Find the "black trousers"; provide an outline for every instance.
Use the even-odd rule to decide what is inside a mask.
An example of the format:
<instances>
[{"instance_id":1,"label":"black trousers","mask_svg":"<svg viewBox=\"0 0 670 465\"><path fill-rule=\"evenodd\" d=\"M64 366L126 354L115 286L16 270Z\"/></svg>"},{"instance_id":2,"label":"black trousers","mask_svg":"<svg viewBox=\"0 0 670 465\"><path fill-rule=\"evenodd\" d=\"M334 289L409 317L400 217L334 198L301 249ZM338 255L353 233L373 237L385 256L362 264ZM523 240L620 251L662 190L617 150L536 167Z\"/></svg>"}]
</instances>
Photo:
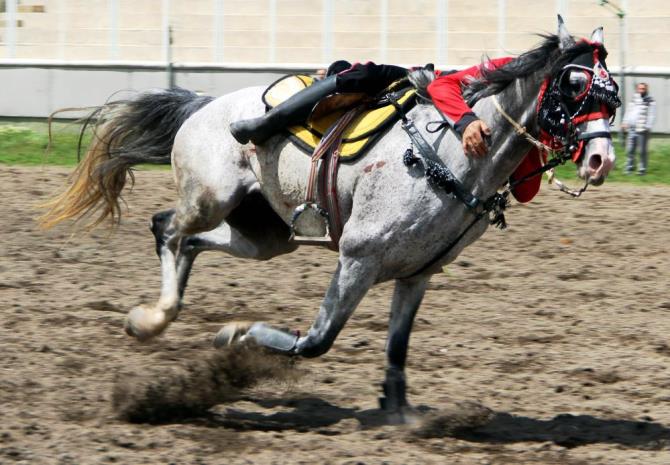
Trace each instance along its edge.
<instances>
[{"instance_id":1,"label":"black trousers","mask_svg":"<svg viewBox=\"0 0 670 465\"><path fill-rule=\"evenodd\" d=\"M373 96L377 95L395 81L407 76L408 69L392 65L380 65L370 62L364 64L355 64L350 68L337 74L336 82L337 92L346 93L364 93Z\"/></svg>"}]
</instances>

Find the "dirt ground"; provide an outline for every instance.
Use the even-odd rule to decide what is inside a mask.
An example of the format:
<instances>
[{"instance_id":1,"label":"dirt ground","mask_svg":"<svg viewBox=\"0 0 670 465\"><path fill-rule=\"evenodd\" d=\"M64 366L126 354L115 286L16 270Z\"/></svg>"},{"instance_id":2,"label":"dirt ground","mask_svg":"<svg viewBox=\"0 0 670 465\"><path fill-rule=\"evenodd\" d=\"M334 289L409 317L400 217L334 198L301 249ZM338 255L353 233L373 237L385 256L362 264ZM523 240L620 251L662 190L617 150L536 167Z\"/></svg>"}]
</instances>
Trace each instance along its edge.
<instances>
[{"instance_id":1,"label":"dirt ground","mask_svg":"<svg viewBox=\"0 0 670 465\"><path fill-rule=\"evenodd\" d=\"M244 261L216 253L204 254L196 262L183 313L161 338L141 344L123 334L123 315L136 304L153 302L159 290L158 262L147 224L152 213L172 206L174 195L169 171L138 172L136 189L126 196L130 210L116 234L101 229L89 236L71 238L66 228L40 233L35 226L33 206L64 181L67 170L1 167L0 345L0 464L142 464L618 464L670 464L670 252L670 188L608 185L590 191L576 201L547 188L529 206L513 205L508 214L508 231L491 230L432 281L413 332L408 371L411 402L443 412L455 406L492 409L490 420L473 429L430 428L379 425L373 421L383 375L385 334L392 287L389 283L371 289L330 352L319 359L298 362L303 375L296 381L271 380L245 392L240 400L219 404L205 415L153 424L120 421L110 404L121 373L143 375L158 367L181 369L212 355L211 340L220 326L233 319L261 320L307 330L338 258L331 252L310 247L265 263Z\"/></svg>"}]
</instances>

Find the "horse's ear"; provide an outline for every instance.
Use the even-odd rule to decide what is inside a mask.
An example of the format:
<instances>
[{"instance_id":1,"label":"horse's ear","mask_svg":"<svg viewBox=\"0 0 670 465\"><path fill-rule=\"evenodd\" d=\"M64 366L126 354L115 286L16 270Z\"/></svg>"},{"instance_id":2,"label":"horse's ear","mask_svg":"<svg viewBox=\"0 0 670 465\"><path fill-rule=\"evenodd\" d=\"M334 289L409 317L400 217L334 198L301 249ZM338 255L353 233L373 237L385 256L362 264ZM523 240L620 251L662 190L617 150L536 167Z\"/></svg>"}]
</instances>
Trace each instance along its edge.
<instances>
[{"instance_id":1,"label":"horse's ear","mask_svg":"<svg viewBox=\"0 0 670 465\"><path fill-rule=\"evenodd\" d=\"M559 47L562 51L575 45L576 43L572 36L568 31L566 27L563 18L559 13L558 18L558 29Z\"/></svg>"},{"instance_id":2,"label":"horse's ear","mask_svg":"<svg viewBox=\"0 0 670 465\"><path fill-rule=\"evenodd\" d=\"M594 43L604 44L604 34L603 27L599 27L593 31L590 41Z\"/></svg>"}]
</instances>

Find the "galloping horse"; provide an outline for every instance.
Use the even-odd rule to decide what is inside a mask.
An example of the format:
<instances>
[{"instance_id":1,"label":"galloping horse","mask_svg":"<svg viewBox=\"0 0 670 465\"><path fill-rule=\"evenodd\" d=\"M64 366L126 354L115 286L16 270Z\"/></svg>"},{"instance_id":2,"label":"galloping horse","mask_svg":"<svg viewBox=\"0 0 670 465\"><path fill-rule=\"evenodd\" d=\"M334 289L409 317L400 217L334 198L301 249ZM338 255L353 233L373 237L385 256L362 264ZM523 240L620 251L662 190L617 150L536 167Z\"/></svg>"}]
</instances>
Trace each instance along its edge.
<instances>
[{"instance_id":1,"label":"galloping horse","mask_svg":"<svg viewBox=\"0 0 670 465\"><path fill-rule=\"evenodd\" d=\"M616 86L605 69L602 27L595 30L590 40L574 41L559 16L558 35L546 35L540 45L470 83L464 94L478 116L493 129L487 157L465 157L460 141L452 131L425 135L442 165L473 198L483 200L478 208L470 207L452 193L439 189L417 166L404 160L403 153L412 143L398 121L365 156L339 167L338 198L344 226L339 243L339 262L311 328L302 336L261 323L223 327L214 343L223 346L246 338L290 356L316 357L327 352L364 295L374 284L395 279L388 335L384 406L391 412L402 412L407 406L404 369L412 323L432 275L454 260L462 250L482 235L489 224L489 200L495 198L538 138L553 148L564 146L563 153L578 164L578 174L590 184L601 184L614 164L614 154L608 127L618 100ZM244 89L215 99L176 89L147 92L131 100L105 105L95 115L98 121L96 136L76 171L72 186L54 201L44 220L46 225L99 212L98 222L108 217L119 220L119 197L133 164L171 162L179 196L175 209L156 214L151 221L162 272L161 297L153 307L137 307L128 312L126 333L144 341L161 333L177 317L193 261L202 250L220 250L238 257L265 260L297 249L289 237L290 212L304 200L305 182L310 160L279 134L260 146L238 144L228 130L230 122L260 116L265 109L261 99L262 87ZM442 117L432 105L418 105L406 115L418 129ZM418 73L413 75L421 93L435 74Z\"/></svg>"}]
</instances>

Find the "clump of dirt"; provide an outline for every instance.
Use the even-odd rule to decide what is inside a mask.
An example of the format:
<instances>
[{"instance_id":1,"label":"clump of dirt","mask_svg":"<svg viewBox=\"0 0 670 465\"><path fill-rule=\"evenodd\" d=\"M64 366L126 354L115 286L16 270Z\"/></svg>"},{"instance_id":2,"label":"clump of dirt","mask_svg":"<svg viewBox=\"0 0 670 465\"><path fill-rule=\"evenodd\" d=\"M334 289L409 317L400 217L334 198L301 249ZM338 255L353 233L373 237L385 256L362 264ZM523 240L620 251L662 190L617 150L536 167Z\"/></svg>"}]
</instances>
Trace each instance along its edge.
<instances>
[{"instance_id":1,"label":"clump of dirt","mask_svg":"<svg viewBox=\"0 0 670 465\"><path fill-rule=\"evenodd\" d=\"M488 424L495 417L495 412L487 407L475 402L467 401L454 402L453 407L425 414L421 419L420 423L411 430L411 435L420 438L439 438L453 436L468 430L474 429Z\"/></svg>"},{"instance_id":2,"label":"clump of dirt","mask_svg":"<svg viewBox=\"0 0 670 465\"><path fill-rule=\"evenodd\" d=\"M173 369L157 368L141 374L135 373L118 374L115 380L112 395L112 406L117 416L123 420L136 423L160 423L182 418L194 417L205 414L207 410L217 404L237 399L244 390L255 386L264 381L294 381L300 376L293 359L271 353L251 343L243 343L224 348L207 357L184 368Z\"/></svg>"}]
</instances>

